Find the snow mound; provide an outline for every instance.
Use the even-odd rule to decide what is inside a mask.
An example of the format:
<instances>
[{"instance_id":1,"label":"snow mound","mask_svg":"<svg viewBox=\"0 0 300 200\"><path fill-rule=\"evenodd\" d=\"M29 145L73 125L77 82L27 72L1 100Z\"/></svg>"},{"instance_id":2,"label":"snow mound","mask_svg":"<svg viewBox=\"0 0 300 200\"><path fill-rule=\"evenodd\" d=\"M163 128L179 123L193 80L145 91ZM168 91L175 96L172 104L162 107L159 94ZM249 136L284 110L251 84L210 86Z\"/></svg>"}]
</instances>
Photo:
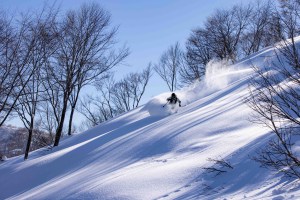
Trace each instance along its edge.
<instances>
[{"instance_id":1,"label":"snow mound","mask_svg":"<svg viewBox=\"0 0 300 200\"><path fill-rule=\"evenodd\" d=\"M1 158L1 161L6 161L7 159L7 158L4 154Z\"/></svg>"},{"instance_id":2,"label":"snow mound","mask_svg":"<svg viewBox=\"0 0 300 200\"><path fill-rule=\"evenodd\" d=\"M151 116L163 116L161 117L167 116L176 112L178 112L177 111L179 107L177 103L174 107L175 108L170 108L172 107L168 104L165 103L167 103L166 99L171 96L171 93L164 93L160 95L159 95L152 99L145 105L143 110L147 110ZM179 97L178 97L179 99L181 98Z\"/></svg>"},{"instance_id":3,"label":"snow mound","mask_svg":"<svg viewBox=\"0 0 300 200\"><path fill-rule=\"evenodd\" d=\"M225 61L218 61L212 60L207 64L206 68L206 72L204 77L201 81L197 81L189 86L176 91L175 92L177 96L181 101L182 106L187 105L211 94L221 90L225 88L229 85L245 76L253 71L251 68L240 65L230 65ZM168 106L163 107L167 102L167 98L171 96L171 92L167 92L154 97L144 106L144 110L147 110L151 116L167 116L176 112L179 108L178 103L174 109L172 109Z\"/></svg>"}]
</instances>

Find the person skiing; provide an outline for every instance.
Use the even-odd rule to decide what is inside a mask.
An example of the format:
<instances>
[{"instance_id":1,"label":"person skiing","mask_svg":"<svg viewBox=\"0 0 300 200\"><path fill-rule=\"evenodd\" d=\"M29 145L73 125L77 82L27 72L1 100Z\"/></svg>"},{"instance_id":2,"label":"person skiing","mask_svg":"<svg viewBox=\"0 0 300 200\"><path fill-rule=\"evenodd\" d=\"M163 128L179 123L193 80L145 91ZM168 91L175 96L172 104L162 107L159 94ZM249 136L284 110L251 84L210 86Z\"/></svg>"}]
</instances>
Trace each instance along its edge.
<instances>
[{"instance_id":1,"label":"person skiing","mask_svg":"<svg viewBox=\"0 0 300 200\"><path fill-rule=\"evenodd\" d=\"M167 102L163 107L168 104L168 103L172 105L172 108L174 108L177 102L179 103L179 107L181 107L181 102L178 97L177 97L175 93L173 93L172 92L171 97L167 98Z\"/></svg>"}]
</instances>

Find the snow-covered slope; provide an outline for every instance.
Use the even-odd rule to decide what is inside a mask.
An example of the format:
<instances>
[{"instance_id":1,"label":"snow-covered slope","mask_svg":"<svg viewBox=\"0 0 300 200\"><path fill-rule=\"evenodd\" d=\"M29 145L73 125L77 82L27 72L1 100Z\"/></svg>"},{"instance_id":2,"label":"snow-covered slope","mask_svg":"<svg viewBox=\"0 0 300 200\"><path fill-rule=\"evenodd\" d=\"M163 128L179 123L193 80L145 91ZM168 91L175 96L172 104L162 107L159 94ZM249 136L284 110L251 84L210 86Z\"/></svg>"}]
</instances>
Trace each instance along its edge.
<instances>
[{"instance_id":1,"label":"snow-covered slope","mask_svg":"<svg viewBox=\"0 0 300 200\"><path fill-rule=\"evenodd\" d=\"M60 146L50 151L40 150L31 154L30 159L24 162L21 157L14 158L0 164L0 199L131 199L245 199L295 199L300 198L299 185L296 181L285 180L280 174L275 174L262 168L250 158L258 148L264 145L272 135L268 134L269 130L249 122L249 116L252 111L244 102L244 98L248 95L248 83L252 72L251 65L264 66L272 56L273 48L267 48L233 66L223 68L221 63L211 63L207 77L201 82L177 92L184 105L174 114L168 116L168 111L163 109L162 105L169 93L156 97L147 104L85 132L74 136L61 142ZM207 159L225 159L234 167L218 176L208 173L202 167L210 167L213 163Z\"/></svg>"}]
</instances>

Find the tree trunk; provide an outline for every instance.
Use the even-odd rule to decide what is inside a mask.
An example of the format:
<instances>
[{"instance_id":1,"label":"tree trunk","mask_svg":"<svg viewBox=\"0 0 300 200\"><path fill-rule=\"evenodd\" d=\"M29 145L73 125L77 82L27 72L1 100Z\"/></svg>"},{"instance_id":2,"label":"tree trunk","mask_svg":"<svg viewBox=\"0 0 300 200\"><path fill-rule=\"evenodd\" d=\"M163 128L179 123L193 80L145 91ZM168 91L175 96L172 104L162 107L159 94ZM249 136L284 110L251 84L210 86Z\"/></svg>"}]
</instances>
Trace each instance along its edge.
<instances>
[{"instance_id":1,"label":"tree trunk","mask_svg":"<svg viewBox=\"0 0 300 200\"><path fill-rule=\"evenodd\" d=\"M25 152L24 159L25 160L28 158L30 150L31 143L32 139L33 131L33 124L34 120L35 119L31 118L31 122L30 127L28 131L29 134L28 137L26 148Z\"/></svg>"},{"instance_id":2,"label":"tree trunk","mask_svg":"<svg viewBox=\"0 0 300 200\"><path fill-rule=\"evenodd\" d=\"M69 124L68 131L68 135L71 136L72 132L72 124L74 112L75 110L75 106L72 106L70 115Z\"/></svg>"},{"instance_id":3,"label":"tree trunk","mask_svg":"<svg viewBox=\"0 0 300 200\"><path fill-rule=\"evenodd\" d=\"M59 124L56 132L54 144L54 147L59 145L59 142L62 134L63 126L64 122L67 109L67 106L68 98L66 98L67 94L64 99L63 107L61 116Z\"/></svg>"},{"instance_id":4,"label":"tree trunk","mask_svg":"<svg viewBox=\"0 0 300 200\"><path fill-rule=\"evenodd\" d=\"M75 110L78 100L79 96L82 86L81 84L79 87L78 85L78 90L77 90L75 98L73 104L71 102L71 108L72 106L71 110L69 122L68 135L70 136L72 132L72 128L73 118Z\"/></svg>"}]
</instances>

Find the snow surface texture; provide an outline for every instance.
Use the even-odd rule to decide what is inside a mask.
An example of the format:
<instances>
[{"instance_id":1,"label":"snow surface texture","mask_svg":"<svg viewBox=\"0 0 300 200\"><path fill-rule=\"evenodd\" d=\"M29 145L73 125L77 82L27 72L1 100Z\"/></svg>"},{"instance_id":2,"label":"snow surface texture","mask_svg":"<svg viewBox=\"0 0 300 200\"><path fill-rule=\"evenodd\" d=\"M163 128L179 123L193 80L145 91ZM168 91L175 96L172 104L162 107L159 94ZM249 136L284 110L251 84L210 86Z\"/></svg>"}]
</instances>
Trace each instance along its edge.
<instances>
[{"instance_id":1,"label":"snow surface texture","mask_svg":"<svg viewBox=\"0 0 300 200\"><path fill-rule=\"evenodd\" d=\"M300 199L300 187L299 182L284 179L280 174L275 174L262 168L249 157L254 155L257 149L265 145L272 135L268 134L269 130L249 122L249 115L253 112L243 101L248 94L248 83L251 76L251 66L266 67L274 53L273 48L267 48L232 66L223 67L220 63L214 62L210 63L207 75L204 80L180 91L176 91L184 106L171 115L161 114L161 108L170 93L165 93L154 98L147 104L93 128L81 134L73 136L61 142L60 146L50 151L42 150L36 151L30 155L30 159L24 162L21 156L0 163L0 199L128 199L132 200L139 199L208 199ZM219 158L226 159L234 168L216 177L203 169L212 165L208 158L215 159Z\"/></svg>"}]
</instances>

